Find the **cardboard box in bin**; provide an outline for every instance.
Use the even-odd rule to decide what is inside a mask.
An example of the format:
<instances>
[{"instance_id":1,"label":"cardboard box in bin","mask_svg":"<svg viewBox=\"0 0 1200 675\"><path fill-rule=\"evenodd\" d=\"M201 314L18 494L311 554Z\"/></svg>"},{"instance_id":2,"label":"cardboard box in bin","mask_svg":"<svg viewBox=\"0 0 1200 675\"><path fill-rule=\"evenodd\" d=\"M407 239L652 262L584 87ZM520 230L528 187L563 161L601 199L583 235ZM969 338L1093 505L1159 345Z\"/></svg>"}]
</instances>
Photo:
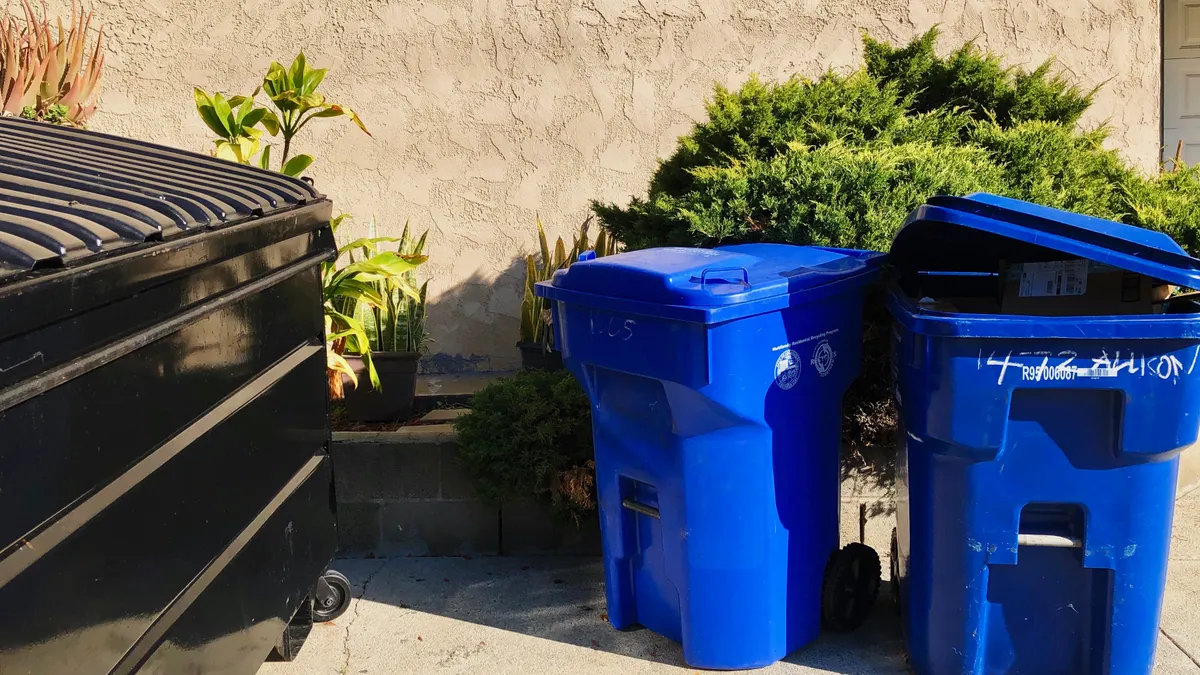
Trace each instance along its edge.
<instances>
[{"instance_id":1,"label":"cardboard box in bin","mask_svg":"<svg viewBox=\"0 0 1200 675\"><path fill-rule=\"evenodd\" d=\"M1040 316L1126 315L1160 313L1162 301L1170 295L1171 287L1149 277L1092 261L1078 259L1062 261L1017 263L1007 266L1001 297L1001 313Z\"/></svg>"}]
</instances>

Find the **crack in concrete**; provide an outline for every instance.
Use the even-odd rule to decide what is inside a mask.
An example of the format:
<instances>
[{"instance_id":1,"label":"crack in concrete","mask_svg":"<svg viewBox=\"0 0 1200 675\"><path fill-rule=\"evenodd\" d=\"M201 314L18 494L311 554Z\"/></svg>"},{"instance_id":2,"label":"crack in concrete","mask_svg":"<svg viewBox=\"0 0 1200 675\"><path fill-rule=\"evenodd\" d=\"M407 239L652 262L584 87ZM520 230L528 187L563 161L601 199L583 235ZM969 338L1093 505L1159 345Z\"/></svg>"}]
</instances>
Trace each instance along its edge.
<instances>
[{"instance_id":1,"label":"crack in concrete","mask_svg":"<svg viewBox=\"0 0 1200 675\"><path fill-rule=\"evenodd\" d=\"M1192 654L1170 634L1166 632L1164 628L1160 627L1160 633L1165 637L1198 668L1200 668L1200 660Z\"/></svg>"},{"instance_id":2,"label":"crack in concrete","mask_svg":"<svg viewBox=\"0 0 1200 675\"><path fill-rule=\"evenodd\" d=\"M383 569L387 564L388 560L384 559L377 568L368 575L363 582L360 594L351 601L353 605L351 618L346 622L343 643L343 652L344 660L342 668L340 670L341 675L346 675L349 673L351 654L350 645L351 629L353 625L357 620L359 616L360 601L365 597L370 583Z\"/></svg>"}]
</instances>

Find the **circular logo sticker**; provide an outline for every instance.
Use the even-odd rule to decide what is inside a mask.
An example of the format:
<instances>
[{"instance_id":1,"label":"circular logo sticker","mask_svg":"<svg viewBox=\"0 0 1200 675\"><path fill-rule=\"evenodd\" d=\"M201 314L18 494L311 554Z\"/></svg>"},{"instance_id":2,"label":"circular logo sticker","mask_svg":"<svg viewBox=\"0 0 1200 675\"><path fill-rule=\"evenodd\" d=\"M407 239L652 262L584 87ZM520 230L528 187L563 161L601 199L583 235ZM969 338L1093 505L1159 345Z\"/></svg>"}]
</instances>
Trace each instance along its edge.
<instances>
[{"instance_id":1,"label":"circular logo sticker","mask_svg":"<svg viewBox=\"0 0 1200 675\"><path fill-rule=\"evenodd\" d=\"M815 347L811 363L822 377L826 376L833 368L837 354L833 349L828 340L823 340Z\"/></svg>"},{"instance_id":2,"label":"circular logo sticker","mask_svg":"<svg viewBox=\"0 0 1200 675\"><path fill-rule=\"evenodd\" d=\"M775 378L775 382L781 389L789 390L795 386L799 378L801 362L799 355L796 351L789 349L780 354L776 362L774 370Z\"/></svg>"}]
</instances>

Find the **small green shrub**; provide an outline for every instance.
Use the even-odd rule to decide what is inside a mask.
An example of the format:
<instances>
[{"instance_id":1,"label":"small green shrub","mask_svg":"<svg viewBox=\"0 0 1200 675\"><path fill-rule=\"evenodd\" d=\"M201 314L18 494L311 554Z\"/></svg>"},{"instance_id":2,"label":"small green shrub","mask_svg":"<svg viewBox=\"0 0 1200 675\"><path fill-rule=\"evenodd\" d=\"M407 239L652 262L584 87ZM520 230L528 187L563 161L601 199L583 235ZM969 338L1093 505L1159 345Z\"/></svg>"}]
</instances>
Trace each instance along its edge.
<instances>
[{"instance_id":1,"label":"small green shrub","mask_svg":"<svg viewBox=\"0 0 1200 675\"><path fill-rule=\"evenodd\" d=\"M475 479L480 497L493 503L517 499L545 499L575 518L595 509L592 457L593 453L590 404L584 390L569 372L528 370L492 383L472 397L471 411L454 422L459 441L459 458L467 472Z\"/></svg>"}]
</instances>

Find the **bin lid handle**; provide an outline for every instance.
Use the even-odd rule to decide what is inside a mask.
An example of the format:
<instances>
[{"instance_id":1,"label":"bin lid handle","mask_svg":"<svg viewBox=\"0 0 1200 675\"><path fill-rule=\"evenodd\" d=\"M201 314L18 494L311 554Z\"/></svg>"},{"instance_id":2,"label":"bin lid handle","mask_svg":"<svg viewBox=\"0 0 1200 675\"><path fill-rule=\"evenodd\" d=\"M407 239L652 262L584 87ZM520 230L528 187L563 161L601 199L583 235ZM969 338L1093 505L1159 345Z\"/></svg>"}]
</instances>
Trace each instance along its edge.
<instances>
[{"instance_id":1,"label":"bin lid handle","mask_svg":"<svg viewBox=\"0 0 1200 675\"><path fill-rule=\"evenodd\" d=\"M711 293L713 292L707 285L707 279L710 274L722 272L741 272L743 278L741 283L748 289L751 285L749 279L748 269L744 267L739 266L735 267L722 267L706 268L701 272L699 284Z\"/></svg>"}]
</instances>

